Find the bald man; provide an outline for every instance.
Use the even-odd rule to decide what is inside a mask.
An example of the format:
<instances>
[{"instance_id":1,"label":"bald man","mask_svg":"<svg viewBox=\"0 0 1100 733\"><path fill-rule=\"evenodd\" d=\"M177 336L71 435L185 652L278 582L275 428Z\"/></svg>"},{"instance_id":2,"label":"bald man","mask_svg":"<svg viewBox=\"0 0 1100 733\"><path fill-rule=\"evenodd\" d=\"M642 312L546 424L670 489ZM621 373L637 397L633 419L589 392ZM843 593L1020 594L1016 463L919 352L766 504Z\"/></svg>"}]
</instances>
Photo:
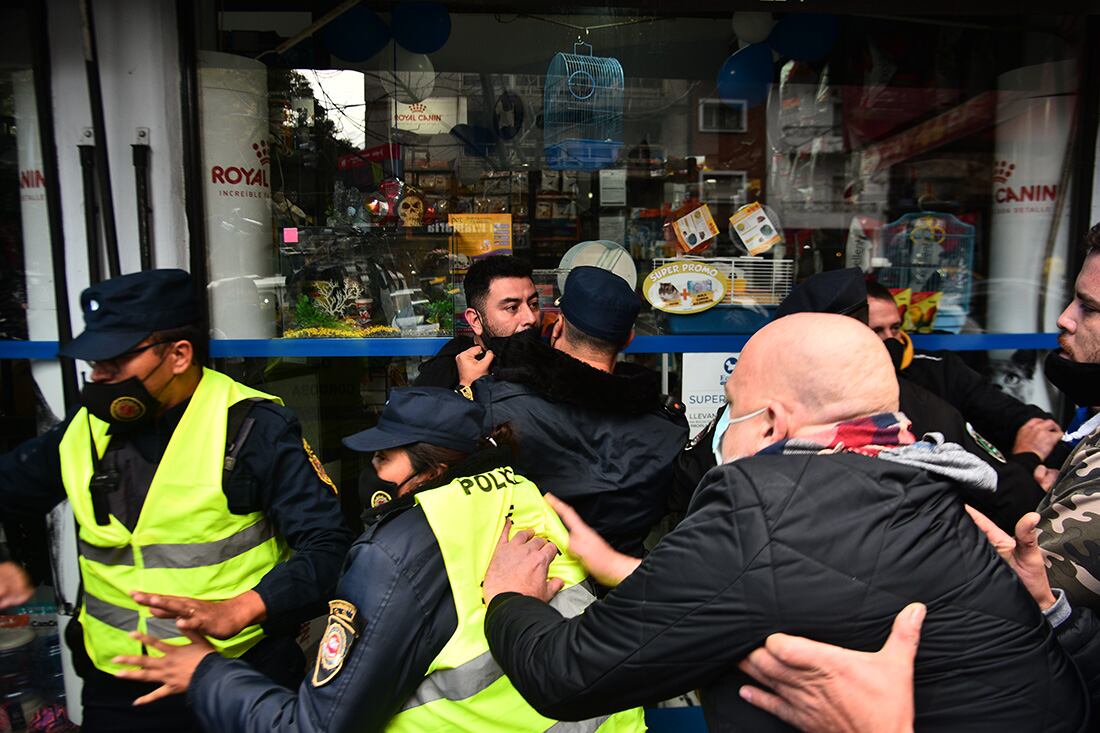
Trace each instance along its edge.
<instances>
[{"instance_id":1,"label":"bald man","mask_svg":"<svg viewBox=\"0 0 1100 733\"><path fill-rule=\"evenodd\" d=\"M916 730L1073 731L1086 726L1086 689L1032 599L964 512L957 484L989 489L994 475L981 460L952 444L914 441L905 417L897 412L898 388L889 357L871 330L848 317L823 314L795 314L768 325L750 339L727 386L730 420L719 441L722 462L703 477L684 521L642 561L616 553L562 503L557 506L570 531L569 548L611 592L579 616L567 620L543 601L553 593L545 572L555 548L538 539L500 543L483 585L489 606L485 626L492 653L522 695L543 714L562 720L590 718L700 689L709 730L791 731L787 724L742 700L738 690L749 681L737 664L773 633L786 633L867 652L882 647L897 612L913 601L928 607L914 673Z\"/></svg>"}]
</instances>

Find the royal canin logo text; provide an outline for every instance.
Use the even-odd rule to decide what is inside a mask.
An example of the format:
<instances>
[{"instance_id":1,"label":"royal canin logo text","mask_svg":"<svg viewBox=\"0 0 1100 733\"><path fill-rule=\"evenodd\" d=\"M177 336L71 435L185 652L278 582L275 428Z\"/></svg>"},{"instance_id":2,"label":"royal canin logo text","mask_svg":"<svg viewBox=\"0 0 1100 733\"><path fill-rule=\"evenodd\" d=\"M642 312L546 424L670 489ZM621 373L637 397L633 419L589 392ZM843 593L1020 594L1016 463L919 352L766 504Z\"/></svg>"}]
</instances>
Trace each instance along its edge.
<instances>
[{"instance_id":1,"label":"royal canin logo text","mask_svg":"<svg viewBox=\"0 0 1100 733\"><path fill-rule=\"evenodd\" d=\"M239 166L231 166L225 167L216 165L211 167L211 182L219 184L255 186L270 187L266 172L262 167L252 168L247 168Z\"/></svg>"}]
</instances>

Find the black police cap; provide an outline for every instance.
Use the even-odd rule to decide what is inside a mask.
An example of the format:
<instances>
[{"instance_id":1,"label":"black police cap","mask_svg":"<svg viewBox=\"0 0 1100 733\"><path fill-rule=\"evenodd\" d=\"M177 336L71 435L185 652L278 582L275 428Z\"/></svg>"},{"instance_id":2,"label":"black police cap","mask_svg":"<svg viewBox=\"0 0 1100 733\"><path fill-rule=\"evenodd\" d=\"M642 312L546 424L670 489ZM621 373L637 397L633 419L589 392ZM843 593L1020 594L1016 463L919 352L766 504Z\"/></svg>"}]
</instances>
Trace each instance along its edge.
<instances>
[{"instance_id":1,"label":"black police cap","mask_svg":"<svg viewBox=\"0 0 1100 733\"><path fill-rule=\"evenodd\" d=\"M343 438L344 446L359 452L373 452L422 442L441 447L454 449L468 454L476 451L483 433L484 407L450 390L437 387L393 388L376 427Z\"/></svg>"},{"instance_id":2,"label":"black police cap","mask_svg":"<svg viewBox=\"0 0 1100 733\"><path fill-rule=\"evenodd\" d=\"M613 272L593 266L579 266L570 270L559 304L563 315L569 323L588 335L618 344L625 343L630 336L641 306L639 298L623 278Z\"/></svg>"},{"instance_id":3,"label":"black police cap","mask_svg":"<svg viewBox=\"0 0 1100 733\"><path fill-rule=\"evenodd\" d=\"M775 319L801 312L830 313L851 316L866 323L868 307L865 276L860 268L852 267L818 273L808 278L793 289L777 308Z\"/></svg>"},{"instance_id":4,"label":"black police cap","mask_svg":"<svg viewBox=\"0 0 1100 733\"><path fill-rule=\"evenodd\" d=\"M181 327L198 323L201 313L191 276L186 271L178 269L160 269L124 275L95 284L83 291L80 300L85 322L85 331L59 349L59 355L90 361L111 359L133 348L154 332Z\"/></svg>"}]
</instances>

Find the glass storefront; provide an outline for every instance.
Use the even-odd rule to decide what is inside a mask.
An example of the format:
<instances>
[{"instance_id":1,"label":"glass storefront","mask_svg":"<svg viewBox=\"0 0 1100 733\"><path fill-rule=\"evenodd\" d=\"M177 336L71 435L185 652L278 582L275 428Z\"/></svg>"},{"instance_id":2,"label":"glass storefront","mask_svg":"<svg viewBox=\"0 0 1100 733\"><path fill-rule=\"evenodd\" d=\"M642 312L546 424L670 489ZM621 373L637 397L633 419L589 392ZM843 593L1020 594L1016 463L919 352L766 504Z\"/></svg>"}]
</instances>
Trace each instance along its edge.
<instances>
[{"instance_id":1,"label":"glass storefront","mask_svg":"<svg viewBox=\"0 0 1100 733\"><path fill-rule=\"evenodd\" d=\"M305 431L332 472L353 483L358 464L344 471L338 436L370 424L389 388L412 380L420 360L466 329L461 282L467 266L480 257L508 251L533 263L548 328L565 267L592 262L617 270L647 299L629 357L665 371L672 395L681 389L683 352L736 352L794 284L817 272L855 265L893 292L906 327L931 348L961 348L995 380L1027 401L1055 409L1036 367L1039 350L1048 347L1080 254L1069 230L1086 226L1088 213L1074 208L1074 185L1092 178L1072 154L1097 133L1078 108L1087 15L878 12L758 12L700 2L662 10L625 4L576 10L529 3L520 13L488 3L311 3L224 2L195 12L195 94L199 126L193 131L205 240L205 277L218 366L285 396L303 414ZM6 182L0 341L42 348L2 354L6 401L10 444L63 414L54 360L18 361L12 354L48 354L57 332L28 37L12 31L0 77L0 141ZM685 257L698 269L665 277Z\"/></svg>"},{"instance_id":2,"label":"glass storefront","mask_svg":"<svg viewBox=\"0 0 1100 733\"><path fill-rule=\"evenodd\" d=\"M973 362L1026 401L1053 407L1036 369L1036 344L1047 344L1078 256L1068 237L1076 135L1075 125L1084 16L774 13L693 6L689 13L623 7L570 11L551 5L504 13L490 4L364 4L326 13L303 2L296 11L224 2L199 31L198 73L213 334L226 339L293 339L295 347L272 345L264 373L270 378L315 381L311 415L330 397L351 431L371 420L389 388L416 376L416 356L433 353L442 341L390 350L382 342L363 352L360 339L447 337L464 331L461 275L476 258L508 251L533 263L549 325L562 267L597 262L621 272L650 302L639 321L641 359L660 369L660 352L729 350L764 323L792 285L817 272L854 266L892 290L907 329L950 349L953 337L987 333L1018 334L1018 349L973 352ZM716 282L664 276L685 255L715 267ZM306 431L337 475L338 442L307 418ZM304 365L340 363L339 346L297 343L310 338L347 338L352 368ZM681 359L666 358L670 392L678 392ZM229 341L214 353L242 355L241 342Z\"/></svg>"},{"instance_id":3,"label":"glass storefront","mask_svg":"<svg viewBox=\"0 0 1100 733\"><path fill-rule=\"evenodd\" d=\"M437 3L221 2L196 5L194 32L168 29L193 48L198 130L181 125L197 149L192 196L201 202L205 269L216 368L283 398L342 492L346 516L354 523L361 509L356 483L366 461L343 448L339 438L372 425L391 388L412 382L422 359L467 330L462 275L479 258L507 252L531 261L548 329L566 268L590 263L616 270L647 300L627 358L664 372L670 395L700 388L700 363L720 371L795 284L816 273L855 266L892 291L905 327L927 348L960 349L972 364L1022 400L1057 410L1037 365L1067 299L1082 252L1071 234L1090 224L1074 188L1094 178L1074 153L1096 142L1096 122L1079 110L1083 95L1097 95L1083 66L1088 17L1035 7L1026 15L888 4L868 12L853 2L818 3L812 14L784 3L757 3L749 10L708 2L567 7L557 4ZM63 414L58 362L50 358L58 335L27 19L14 9L0 35L0 312L0 413L4 449L44 430ZM22 560L45 577L44 529L4 518L9 545L32 548Z\"/></svg>"},{"instance_id":4,"label":"glass storefront","mask_svg":"<svg viewBox=\"0 0 1100 733\"><path fill-rule=\"evenodd\" d=\"M420 4L424 17L360 5L335 16L233 9L229 2L217 16L217 48L201 49L199 70L212 298L216 334L252 338L333 335L325 327L354 337L450 335L455 307L446 306L470 260L504 250L528 258L540 271L558 269L566 252L579 241L605 239L625 247L639 283L655 264L686 253L721 259L760 254L775 283L751 302L736 298L742 266L734 260L733 286L719 307L770 306L794 282L821 270L857 265L895 291L913 331L1034 333L1050 329L1063 301L1069 251L1066 195L1071 181L1082 17L957 16L901 17L737 11L651 16L621 8L581 15L548 7L518 15ZM644 319L650 333L746 333L738 318L655 318ZM693 243L676 241L677 222L703 205L718 232L687 234ZM740 235L729 219L754 202L740 228L766 218L767 249Z\"/></svg>"}]
</instances>

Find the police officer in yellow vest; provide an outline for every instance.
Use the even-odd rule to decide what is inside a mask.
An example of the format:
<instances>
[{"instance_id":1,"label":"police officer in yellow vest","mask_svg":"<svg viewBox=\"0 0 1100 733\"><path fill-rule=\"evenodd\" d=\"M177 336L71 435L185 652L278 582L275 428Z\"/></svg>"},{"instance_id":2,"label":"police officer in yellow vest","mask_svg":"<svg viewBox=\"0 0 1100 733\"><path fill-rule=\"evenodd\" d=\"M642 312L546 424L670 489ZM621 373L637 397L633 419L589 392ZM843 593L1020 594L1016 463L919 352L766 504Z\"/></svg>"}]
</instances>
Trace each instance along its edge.
<instances>
[{"instance_id":1,"label":"police officer in yellow vest","mask_svg":"<svg viewBox=\"0 0 1100 733\"><path fill-rule=\"evenodd\" d=\"M190 637L211 644L226 656L247 659L282 683L296 685L304 671L304 659L293 638L299 626L329 599L352 535L344 525L334 487L304 441L297 420L277 399L201 366L207 342L192 278L183 270L157 270L118 277L87 288L80 299L87 330L60 350L63 355L89 362L92 374L82 390L82 407L55 428L0 458L0 503L6 511L44 512L68 497L77 522L81 593L78 616L65 631L76 667L83 678L83 731L189 731L198 729L184 698L149 682L130 679L118 658L143 654L145 647L132 634L154 634L170 644L187 644Z\"/></svg>"},{"instance_id":2,"label":"police officer in yellow vest","mask_svg":"<svg viewBox=\"0 0 1100 733\"><path fill-rule=\"evenodd\" d=\"M350 550L312 672L295 692L278 686L243 662L219 656L204 642L181 648L164 647L168 656L133 659L152 677L178 690L190 686L189 699L208 731L456 731L642 731L645 727L640 708L597 719L565 724L541 716L524 701L491 657L482 628L485 610L480 584L495 548L514 523L564 548L567 534L561 522L533 484L509 468L508 426L495 430L491 440L482 438L483 407L449 390L430 386L394 389L376 427L344 439L350 449L374 453L369 527ZM549 592L565 585L552 603L568 616L577 614L592 600L579 562L562 554L550 566Z\"/></svg>"}]
</instances>

